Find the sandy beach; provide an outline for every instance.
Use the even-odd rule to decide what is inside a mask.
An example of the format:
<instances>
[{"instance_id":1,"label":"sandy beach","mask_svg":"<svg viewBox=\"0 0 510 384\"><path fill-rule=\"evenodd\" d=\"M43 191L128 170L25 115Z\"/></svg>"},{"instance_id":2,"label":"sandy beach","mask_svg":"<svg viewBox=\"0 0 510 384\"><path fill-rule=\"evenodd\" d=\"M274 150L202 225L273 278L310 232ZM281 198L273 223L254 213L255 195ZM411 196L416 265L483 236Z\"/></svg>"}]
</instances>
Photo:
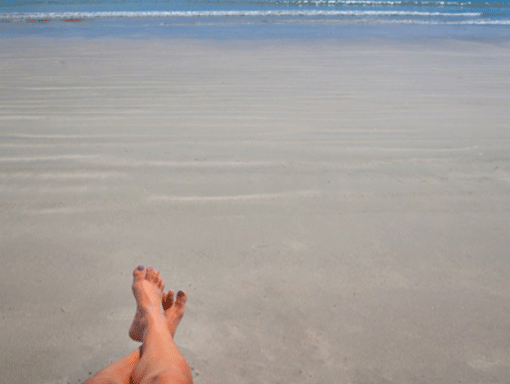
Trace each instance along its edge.
<instances>
[{"instance_id":1,"label":"sandy beach","mask_svg":"<svg viewBox=\"0 0 510 384\"><path fill-rule=\"evenodd\" d=\"M0 250L4 266L0 272L0 371L6 384L60 384L82 381L139 346L127 337L136 306L131 291L131 272L138 263L159 268L168 288L187 290L187 312L175 336L192 369L196 384L231 383L420 384L443 383L509 383L510 375L510 43L431 39L401 42L385 40L247 41L3 38L0 42Z\"/></svg>"}]
</instances>

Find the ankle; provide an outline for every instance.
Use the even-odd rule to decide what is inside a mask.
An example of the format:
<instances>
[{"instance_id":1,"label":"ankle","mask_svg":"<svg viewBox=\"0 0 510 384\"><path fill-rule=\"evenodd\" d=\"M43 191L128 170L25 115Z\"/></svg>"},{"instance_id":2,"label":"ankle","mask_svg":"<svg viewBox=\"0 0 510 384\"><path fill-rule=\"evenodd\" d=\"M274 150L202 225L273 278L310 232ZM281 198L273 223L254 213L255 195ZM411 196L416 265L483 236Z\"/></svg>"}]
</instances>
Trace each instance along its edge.
<instances>
[{"instance_id":1,"label":"ankle","mask_svg":"<svg viewBox=\"0 0 510 384\"><path fill-rule=\"evenodd\" d=\"M146 312L145 316L147 328L162 329L168 330L168 325L166 317L165 318L164 313L162 310L154 309L153 310Z\"/></svg>"}]
</instances>

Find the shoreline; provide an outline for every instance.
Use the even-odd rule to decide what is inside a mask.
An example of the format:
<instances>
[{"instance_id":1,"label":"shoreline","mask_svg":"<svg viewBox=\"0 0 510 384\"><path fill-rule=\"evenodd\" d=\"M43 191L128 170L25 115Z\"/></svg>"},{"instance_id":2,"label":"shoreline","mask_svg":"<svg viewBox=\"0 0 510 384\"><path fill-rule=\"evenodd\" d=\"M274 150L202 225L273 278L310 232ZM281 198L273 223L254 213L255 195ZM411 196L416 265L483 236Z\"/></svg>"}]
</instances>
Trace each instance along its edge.
<instances>
[{"instance_id":1,"label":"shoreline","mask_svg":"<svg viewBox=\"0 0 510 384\"><path fill-rule=\"evenodd\" d=\"M403 42L415 42L447 39L463 41L506 41L510 39L510 25L458 25L386 24L309 24L255 24L235 22L203 24L166 24L164 20L142 19L116 22L108 21L89 21L70 23L56 21L45 23L5 23L0 30L0 38L4 39L28 37L35 38L43 36L56 39L67 38L82 38L89 39L116 38L132 40L175 39L219 41L237 40L241 41L297 40L309 41L318 40L333 40L344 41L355 40L363 42L372 39L392 40Z\"/></svg>"}]
</instances>

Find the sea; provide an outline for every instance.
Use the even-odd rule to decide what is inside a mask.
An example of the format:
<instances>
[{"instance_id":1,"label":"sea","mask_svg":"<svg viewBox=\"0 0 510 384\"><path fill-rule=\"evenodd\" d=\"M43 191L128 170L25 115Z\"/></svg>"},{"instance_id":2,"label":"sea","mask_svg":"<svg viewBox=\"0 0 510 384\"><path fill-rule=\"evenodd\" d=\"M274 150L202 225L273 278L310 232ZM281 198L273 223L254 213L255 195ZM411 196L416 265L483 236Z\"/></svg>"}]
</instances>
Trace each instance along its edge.
<instances>
[{"instance_id":1,"label":"sea","mask_svg":"<svg viewBox=\"0 0 510 384\"><path fill-rule=\"evenodd\" d=\"M397 0L0 0L0 37L40 36L59 37L102 37L106 36L135 38L158 37L229 39L278 38L348 38L367 37L414 38L427 37L489 40L510 38L510 0L482 2L477 1Z\"/></svg>"}]
</instances>

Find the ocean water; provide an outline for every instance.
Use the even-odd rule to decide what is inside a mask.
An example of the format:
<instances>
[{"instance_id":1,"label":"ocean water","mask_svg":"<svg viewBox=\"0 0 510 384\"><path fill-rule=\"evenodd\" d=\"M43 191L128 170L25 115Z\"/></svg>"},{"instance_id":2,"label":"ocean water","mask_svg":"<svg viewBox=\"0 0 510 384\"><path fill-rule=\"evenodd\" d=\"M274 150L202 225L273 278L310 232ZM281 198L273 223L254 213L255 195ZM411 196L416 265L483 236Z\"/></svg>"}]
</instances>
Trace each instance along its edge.
<instances>
[{"instance_id":1,"label":"ocean water","mask_svg":"<svg viewBox=\"0 0 510 384\"><path fill-rule=\"evenodd\" d=\"M83 36L87 37L114 36L138 37L157 36L229 38L287 38L345 37L368 36L411 38L423 36L482 39L510 38L510 0L502 0L494 2L418 0L414 1L384 0L151 0L1 0L0 5L0 36L44 35L57 37L66 36Z\"/></svg>"}]
</instances>

